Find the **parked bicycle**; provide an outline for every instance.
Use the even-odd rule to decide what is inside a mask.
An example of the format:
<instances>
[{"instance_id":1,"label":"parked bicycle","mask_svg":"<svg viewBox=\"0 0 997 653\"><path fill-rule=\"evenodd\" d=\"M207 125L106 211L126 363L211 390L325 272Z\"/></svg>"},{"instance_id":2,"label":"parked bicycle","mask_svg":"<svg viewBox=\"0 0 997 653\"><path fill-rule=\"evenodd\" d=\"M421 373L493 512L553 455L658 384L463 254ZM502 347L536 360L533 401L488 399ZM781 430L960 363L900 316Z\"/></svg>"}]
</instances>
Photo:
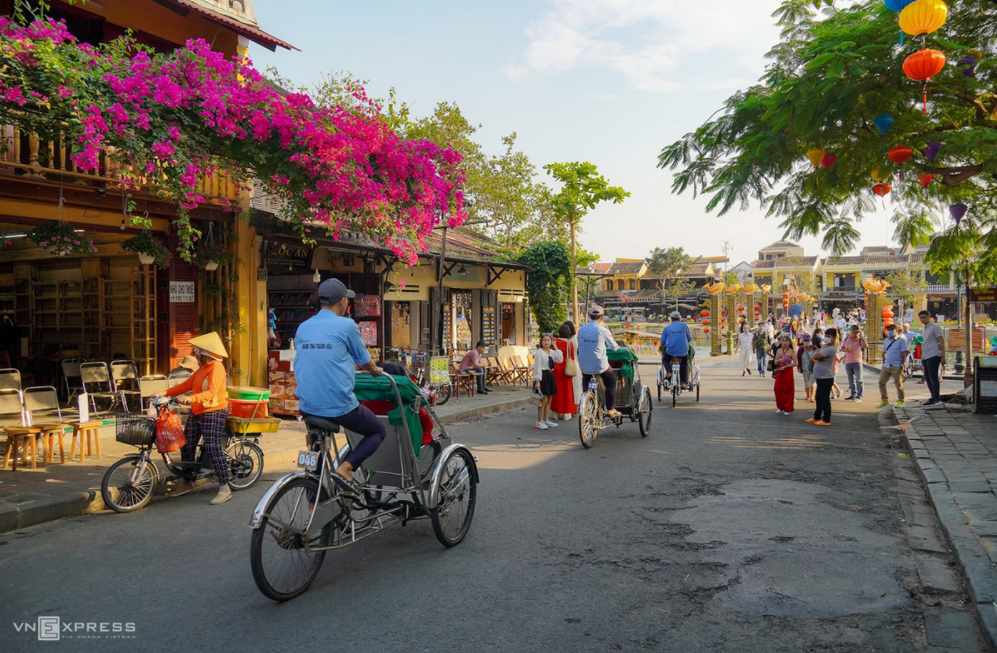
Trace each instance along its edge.
<instances>
[{"instance_id":1,"label":"parked bicycle","mask_svg":"<svg viewBox=\"0 0 997 653\"><path fill-rule=\"evenodd\" d=\"M427 352L414 352L412 370L416 376L412 379L420 389L430 406L441 406L447 403L452 395L452 388L448 373L446 382L436 383L431 383L431 364L432 358ZM444 353L441 357L446 357Z\"/></svg>"},{"instance_id":2,"label":"parked bicycle","mask_svg":"<svg viewBox=\"0 0 997 653\"><path fill-rule=\"evenodd\" d=\"M139 452L127 455L109 467L101 482L101 495L106 506L119 513L130 512L143 508L157 492L170 495L187 483L216 477L208 452L201 443L197 444L194 461L175 461L169 452L161 452L162 458L170 476L162 476L152 457L156 446L156 420L145 415L125 414L116 417L116 441L136 446ZM255 484L263 474L264 454L257 442L260 432L265 429L249 431L253 426L243 424L247 420L239 420L243 425L242 432L235 435L228 421L222 440L223 451L229 472L229 485L232 490L244 490ZM160 417L166 411L178 412L179 406L173 397L155 397L150 400Z\"/></svg>"}]
</instances>

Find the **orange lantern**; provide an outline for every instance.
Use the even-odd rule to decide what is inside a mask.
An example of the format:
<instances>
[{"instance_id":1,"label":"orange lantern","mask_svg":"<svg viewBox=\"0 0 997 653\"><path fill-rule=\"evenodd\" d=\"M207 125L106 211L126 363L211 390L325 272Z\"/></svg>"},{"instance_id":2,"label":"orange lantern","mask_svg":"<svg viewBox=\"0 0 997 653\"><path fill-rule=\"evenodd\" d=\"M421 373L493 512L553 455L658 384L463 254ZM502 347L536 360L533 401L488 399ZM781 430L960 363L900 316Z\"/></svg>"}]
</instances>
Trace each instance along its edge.
<instances>
[{"instance_id":1,"label":"orange lantern","mask_svg":"<svg viewBox=\"0 0 997 653\"><path fill-rule=\"evenodd\" d=\"M722 308L721 313L722 316L726 316L727 312L726 308Z\"/></svg>"},{"instance_id":2,"label":"orange lantern","mask_svg":"<svg viewBox=\"0 0 997 653\"><path fill-rule=\"evenodd\" d=\"M702 320L702 324L703 326L707 326L710 324L710 320L705 318Z\"/></svg>"},{"instance_id":3,"label":"orange lantern","mask_svg":"<svg viewBox=\"0 0 997 653\"><path fill-rule=\"evenodd\" d=\"M701 316L703 317L707 317L710 315L710 311L706 309L703 309L701 312Z\"/></svg>"},{"instance_id":4,"label":"orange lantern","mask_svg":"<svg viewBox=\"0 0 997 653\"><path fill-rule=\"evenodd\" d=\"M882 183L878 183L873 188L873 192L879 196L883 197L891 191L892 187L890 184Z\"/></svg>"},{"instance_id":5,"label":"orange lantern","mask_svg":"<svg viewBox=\"0 0 997 653\"><path fill-rule=\"evenodd\" d=\"M703 331L705 333L709 333L710 329L708 328L704 328Z\"/></svg>"},{"instance_id":6,"label":"orange lantern","mask_svg":"<svg viewBox=\"0 0 997 653\"><path fill-rule=\"evenodd\" d=\"M940 51L929 49L923 49L908 56L905 60L903 66L904 73L913 80L922 82L923 102L923 111L926 116L927 81L942 71L946 62L945 55Z\"/></svg>"},{"instance_id":7,"label":"orange lantern","mask_svg":"<svg viewBox=\"0 0 997 653\"><path fill-rule=\"evenodd\" d=\"M910 147L902 146L896 146L887 153L888 158L893 162L897 164L902 164L912 157L913 152Z\"/></svg>"}]
</instances>

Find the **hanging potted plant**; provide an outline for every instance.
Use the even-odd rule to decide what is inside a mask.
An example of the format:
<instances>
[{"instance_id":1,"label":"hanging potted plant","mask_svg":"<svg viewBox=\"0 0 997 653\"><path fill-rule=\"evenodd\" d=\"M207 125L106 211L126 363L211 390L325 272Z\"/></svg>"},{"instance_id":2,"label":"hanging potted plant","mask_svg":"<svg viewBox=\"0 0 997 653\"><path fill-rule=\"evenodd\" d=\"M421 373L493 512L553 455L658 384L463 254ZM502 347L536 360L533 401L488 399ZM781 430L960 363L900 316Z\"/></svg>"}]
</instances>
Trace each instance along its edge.
<instances>
[{"instance_id":1,"label":"hanging potted plant","mask_svg":"<svg viewBox=\"0 0 997 653\"><path fill-rule=\"evenodd\" d=\"M144 231L125 241L121 245L122 249L138 254L140 262L144 265L154 264L161 268L165 268L169 266L170 260L170 256L169 252L163 243L152 236L149 232Z\"/></svg>"},{"instance_id":2,"label":"hanging potted plant","mask_svg":"<svg viewBox=\"0 0 997 653\"><path fill-rule=\"evenodd\" d=\"M231 256L227 251L225 246L220 239L215 239L210 223L205 237L199 239L194 245L191 252L191 262L203 268L207 271L213 271L217 269L219 265L230 262Z\"/></svg>"},{"instance_id":3,"label":"hanging potted plant","mask_svg":"<svg viewBox=\"0 0 997 653\"><path fill-rule=\"evenodd\" d=\"M82 255L89 255L97 252L97 248L85 234L77 231L69 224L62 221L52 220L43 223L27 234L30 240L53 255L63 257Z\"/></svg>"}]
</instances>

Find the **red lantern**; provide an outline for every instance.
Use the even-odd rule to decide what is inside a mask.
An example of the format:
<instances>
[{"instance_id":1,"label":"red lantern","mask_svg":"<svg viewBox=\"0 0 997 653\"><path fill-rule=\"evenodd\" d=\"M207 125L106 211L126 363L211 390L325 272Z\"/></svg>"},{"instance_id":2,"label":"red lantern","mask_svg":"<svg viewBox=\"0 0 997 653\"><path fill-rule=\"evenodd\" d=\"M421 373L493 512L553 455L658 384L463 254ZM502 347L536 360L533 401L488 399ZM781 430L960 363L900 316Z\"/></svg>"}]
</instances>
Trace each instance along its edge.
<instances>
[{"instance_id":1,"label":"red lantern","mask_svg":"<svg viewBox=\"0 0 997 653\"><path fill-rule=\"evenodd\" d=\"M738 305L737 310L741 312L745 311L746 310L744 305Z\"/></svg>"},{"instance_id":2,"label":"red lantern","mask_svg":"<svg viewBox=\"0 0 997 653\"><path fill-rule=\"evenodd\" d=\"M902 164L912 157L913 152L910 147L902 146L896 146L887 153L888 158L893 162L897 164Z\"/></svg>"},{"instance_id":3,"label":"red lantern","mask_svg":"<svg viewBox=\"0 0 997 653\"><path fill-rule=\"evenodd\" d=\"M827 168L833 166L836 161L837 156L830 153L826 153L823 158L821 162L822 167Z\"/></svg>"},{"instance_id":4,"label":"red lantern","mask_svg":"<svg viewBox=\"0 0 997 653\"><path fill-rule=\"evenodd\" d=\"M929 49L923 49L912 54L905 59L903 66L904 73L913 80L922 82L923 102L923 112L926 116L927 86L927 81L942 71L946 62L945 55L940 51Z\"/></svg>"},{"instance_id":5,"label":"red lantern","mask_svg":"<svg viewBox=\"0 0 997 653\"><path fill-rule=\"evenodd\" d=\"M784 292L782 295L784 299L788 299L789 295L789 293L788 292Z\"/></svg>"},{"instance_id":6,"label":"red lantern","mask_svg":"<svg viewBox=\"0 0 997 653\"><path fill-rule=\"evenodd\" d=\"M760 310L760 304L755 304L754 307L755 310Z\"/></svg>"},{"instance_id":7,"label":"red lantern","mask_svg":"<svg viewBox=\"0 0 997 653\"><path fill-rule=\"evenodd\" d=\"M883 197L890 192L892 188L890 184L882 183L878 183L873 188L873 192L881 197Z\"/></svg>"},{"instance_id":8,"label":"red lantern","mask_svg":"<svg viewBox=\"0 0 997 653\"><path fill-rule=\"evenodd\" d=\"M918 178L920 182L925 188L933 181L934 175L926 173L919 173Z\"/></svg>"},{"instance_id":9,"label":"red lantern","mask_svg":"<svg viewBox=\"0 0 997 653\"><path fill-rule=\"evenodd\" d=\"M707 317L710 315L710 311L706 309L703 309L701 312L701 316L703 317Z\"/></svg>"},{"instance_id":10,"label":"red lantern","mask_svg":"<svg viewBox=\"0 0 997 653\"><path fill-rule=\"evenodd\" d=\"M710 324L710 320L705 318L702 320L702 324L703 326L707 326Z\"/></svg>"},{"instance_id":11,"label":"red lantern","mask_svg":"<svg viewBox=\"0 0 997 653\"><path fill-rule=\"evenodd\" d=\"M703 331L705 333L709 333L710 331L710 329L708 328L704 328Z\"/></svg>"}]
</instances>

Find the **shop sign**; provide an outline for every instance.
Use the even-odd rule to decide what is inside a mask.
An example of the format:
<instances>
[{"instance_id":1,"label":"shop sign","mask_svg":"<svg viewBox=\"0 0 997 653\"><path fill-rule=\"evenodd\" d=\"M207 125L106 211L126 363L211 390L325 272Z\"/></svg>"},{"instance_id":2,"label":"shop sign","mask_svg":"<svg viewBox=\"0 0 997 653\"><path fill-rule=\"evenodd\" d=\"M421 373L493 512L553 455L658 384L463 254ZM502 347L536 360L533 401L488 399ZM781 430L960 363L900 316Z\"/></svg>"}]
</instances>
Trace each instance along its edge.
<instances>
[{"instance_id":1,"label":"shop sign","mask_svg":"<svg viewBox=\"0 0 997 653\"><path fill-rule=\"evenodd\" d=\"M169 292L170 303L194 303L195 299L195 283L192 281L170 281L170 294Z\"/></svg>"},{"instance_id":2,"label":"shop sign","mask_svg":"<svg viewBox=\"0 0 997 653\"><path fill-rule=\"evenodd\" d=\"M441 357L433 357L430 362L430 384L447 384L450 382L449 369L450 362L448 357L445 356Z\"/></svg>"},{"instance_id":3,"label":"shop sign","mask_svg":"<svg viewBox=\"0 0 997 653\"><path fill-rule=\"evenodd\" d=\"M991 287L987 288L969 288L969 301L972 303L993 303L997 302L997 287Z\"/></svg>"},{"instance_id":4,"label":"shop sign","mask_svg":"<svg viewBox=\"0 0 997 653\"><path fill-rule=\"evenodd\" d=\"M959 328L953 328L948 330L948 338L946 344L950 350L954 350L965 349L966 345L966 333L965 329ZM984 344L983 329L974 329L973 336L973 347L975 351L982 351Z\"/></svg>"},{"instance_id":5,"label":"shop sign","mask_svg":"<svg viewBox=\"0 0 997 653\"><path fill-rule=\"evenodd\" d=\"M312 255L314 251L312 248L301 245L297 246L293 245L281 244L276 251L269 254L266 259L266 266L268 269L276 272L281 271L308 271L310 267Z\"/></svg>"}]
</instances>

